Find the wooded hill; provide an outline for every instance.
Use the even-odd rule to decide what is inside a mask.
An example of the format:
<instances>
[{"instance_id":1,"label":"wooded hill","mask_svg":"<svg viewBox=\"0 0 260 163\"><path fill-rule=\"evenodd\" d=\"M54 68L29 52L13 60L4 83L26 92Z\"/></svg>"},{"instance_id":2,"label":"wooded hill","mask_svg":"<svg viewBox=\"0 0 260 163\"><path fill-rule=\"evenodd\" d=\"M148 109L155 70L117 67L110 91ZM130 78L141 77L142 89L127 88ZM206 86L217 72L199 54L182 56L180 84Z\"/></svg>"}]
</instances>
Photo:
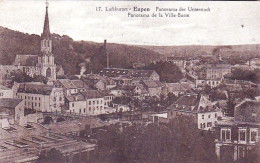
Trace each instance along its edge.
<instances>
[{"instance_id":1,"label":"wooded hill","mask_svg":"<svg viewBox=\"0 0 260 163\"><path fill-rule=\"evenodd\" d=\"M58 65L62 65L64 69L66 74L79 74L81 66L86 66L88 72L97 72L106 66L106 56L103 50L103 43L99 43L84 41L75 41L70 37L65 35L61 36L57 34L52 34L53 46L53 52L55 56L55 63ZM33 34L32 35L23 33L5 28L0 26L0 64L12 64L17 54L24 55L38 55L40 52L40 36ZM159 53L140 47L120 44L108 43L107 46L107 51L110 56L110 66L113 67L127 68L131 68L133 63L139 60L148 64L153 61L162 57Z\"/></svg>"}]
</instances>

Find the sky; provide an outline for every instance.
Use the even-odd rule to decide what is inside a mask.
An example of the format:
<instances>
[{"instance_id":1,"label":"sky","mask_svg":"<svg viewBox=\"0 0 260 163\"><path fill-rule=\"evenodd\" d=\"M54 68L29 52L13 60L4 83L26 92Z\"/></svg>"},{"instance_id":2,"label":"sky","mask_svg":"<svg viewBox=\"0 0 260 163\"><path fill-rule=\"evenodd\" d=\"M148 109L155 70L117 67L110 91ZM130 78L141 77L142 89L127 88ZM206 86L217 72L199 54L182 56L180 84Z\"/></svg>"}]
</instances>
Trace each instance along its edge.
<instances>
[{"instance_id":1,"label":"sky","mask_svg":"<svg viewBox=\"0 0 260 163\"><path fill-rule=\"evenodd\" d=\"M76 40L83 40L87 41L102 42L106 38L108 42L141 45L171 46L178 45L228 45L251 44L260 44L260 2L186 2L172 2L166 1L162 2L132 1L74 1L67 0L65 1L58 0L54 1L49 1L49 11L50 27L51 33L56 33L60 35L67 35ZM45 0L0 0L0 26L30 34L41 34L43 29L43 25L45 13ZM132 8L135 6L139 7L150 8L150 13L155 12L155 7L166 8L178 8L183 7L210 8L210 12L189 12L190 17L186 18L139 18L134 18L128 17L128 12L99 12L95 10L100 6L104 9L107 7L123 7Z\"/></svg>"}]
</instances>

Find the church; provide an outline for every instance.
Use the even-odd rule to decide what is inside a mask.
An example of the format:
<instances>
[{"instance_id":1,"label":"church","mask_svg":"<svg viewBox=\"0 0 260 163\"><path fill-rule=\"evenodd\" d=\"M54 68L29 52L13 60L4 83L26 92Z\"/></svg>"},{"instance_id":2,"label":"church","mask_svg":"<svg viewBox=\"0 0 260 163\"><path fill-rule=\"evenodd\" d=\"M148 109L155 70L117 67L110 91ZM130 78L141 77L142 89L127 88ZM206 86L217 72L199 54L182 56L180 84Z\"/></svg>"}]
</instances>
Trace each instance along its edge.
<instances>
[{"instance_id":1,"label":"church","mask_svg":"<svg viewBox=\"0 0 260 163\"><path fill-rule=\"evenodd\" d=\"M65 74L64 73L63 70L61 66L57 66L54 62L54 55L52 52L52 41L49 24L48 7L48 3L46 3L46 10L44 24L43 31L41 35L40 51L40 55L16 55L15 61L14 61L12 65L0 65L0 81L2 75L2 80L3 80L5 76L12 72L19 70L23 72L32 77L36 75L40 75L48 78L49 81L53 81L56 80L57 73L61 75ZM59 71L55 70L59 68Z\"/></svg>"}]
</instances>

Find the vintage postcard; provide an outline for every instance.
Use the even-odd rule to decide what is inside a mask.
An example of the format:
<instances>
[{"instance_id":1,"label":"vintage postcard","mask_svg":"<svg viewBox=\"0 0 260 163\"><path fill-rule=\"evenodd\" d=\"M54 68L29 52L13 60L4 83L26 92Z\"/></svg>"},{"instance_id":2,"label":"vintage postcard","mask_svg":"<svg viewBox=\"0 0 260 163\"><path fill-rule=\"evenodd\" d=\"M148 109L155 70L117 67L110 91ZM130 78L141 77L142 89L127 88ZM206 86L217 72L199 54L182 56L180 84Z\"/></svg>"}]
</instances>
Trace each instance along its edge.
<instances>
[{"instance_id":1,"label":"vintage postcard","mask_svg":"<svg viewBox=\"0 0 260 163\"><path fill-rule=\"evenodd\" d=\"M233 163L255 163L260 162L259 142L260 138L260 2L240 2L148 1L114 1L34 0L0 0L0 163L139 163Z\"/></svg>"}]
</instances>

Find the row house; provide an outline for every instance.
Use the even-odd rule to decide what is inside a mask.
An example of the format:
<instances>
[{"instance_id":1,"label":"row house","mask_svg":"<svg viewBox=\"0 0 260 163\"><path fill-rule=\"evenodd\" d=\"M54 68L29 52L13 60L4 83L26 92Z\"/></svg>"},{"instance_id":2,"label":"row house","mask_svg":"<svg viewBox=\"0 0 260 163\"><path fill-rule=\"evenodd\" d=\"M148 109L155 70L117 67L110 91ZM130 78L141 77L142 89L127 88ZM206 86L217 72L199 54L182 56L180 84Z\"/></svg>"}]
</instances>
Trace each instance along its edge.
<instances>
[{"instance_id":1,"label":"row house","mask_svg":"<svg viewBox=\"0 0 260 163\"><path fill-rule=\"evenodd\" d=\"M234 113L234 119L218 121L216 125L216 133L218 138L215 141L215 151L217 156L219 160L224 161L235 161L247 156L249 150L253 148L259 140L260 126L260 102L255 100L246 99L240 103L241 104L236 105Z\"/></svg>"},{"instance_id":2,"label":"row house","mask_svg":"<svg viewBox=\"0 0 260 163\"><path fill-rule=\"evenodd\" d=\"M223 114L220 108L219 108L215 105L204 95L191 94L188 94L181 96L176 102L167 108L168 110L168 119L173 119L179 116L189 116L193 122L197 124L198 128L198 129L205 130L212 130L215 125L220 118L223 117Z\"/></svg>"},{"instance_id":3,"label":"row house","mask_svg":"<svg viewBox=\"0 0 260 163\"><path fill-rule=\"evenodd\" d=\"M63 90L61 87L54 85L50 85L35 83L22 83L24 84L20 84L15 95L16 98L23 99L25 102L25 108L28 109L32 109L38 111L44 112L48 112L61 111L63 106L64 106L64 95Z\"/></svg>"},{"instance_id":4,"label":"row house","mask_svg":"<svg viewBox=\"0 0 260 163\"><path fill-rule=\"evenodd\" d=\"M206 79L217 79L225 77L223 76L229 73L231 73L231 65L229 64L208 64L206 67Z\"/></svg>"},{"instance_id":5,"label":"row house","mask_svg":"<svg viewBox=\"0 0 260 163\"><path fill-rule=\"evenodd\" d=\"M87 85L81 80L76 80L64 79L60 79L56 81L55 84L58 85L63 88L64 92L64 94L68 96L71 95L76 94L80 92L83 92L87 90L90 90L90 87Z\"/></svg>"},{"instance_id":6,"label":"row house","mask_svg":"<svg viewBox=\"0 0 260 163\"><path fill-rule=\"evenodd\" d=\"M107 108L112 104L113 96L109 94L105 91L93 90L86 90L88 91L81 92L77 94L69 95L71 96L66 96L65 100L65 104L67 112L74 113L74 114L91 115L95 115L104 114L106 113L105 110Z\"/></svg>"}]
</instances>

